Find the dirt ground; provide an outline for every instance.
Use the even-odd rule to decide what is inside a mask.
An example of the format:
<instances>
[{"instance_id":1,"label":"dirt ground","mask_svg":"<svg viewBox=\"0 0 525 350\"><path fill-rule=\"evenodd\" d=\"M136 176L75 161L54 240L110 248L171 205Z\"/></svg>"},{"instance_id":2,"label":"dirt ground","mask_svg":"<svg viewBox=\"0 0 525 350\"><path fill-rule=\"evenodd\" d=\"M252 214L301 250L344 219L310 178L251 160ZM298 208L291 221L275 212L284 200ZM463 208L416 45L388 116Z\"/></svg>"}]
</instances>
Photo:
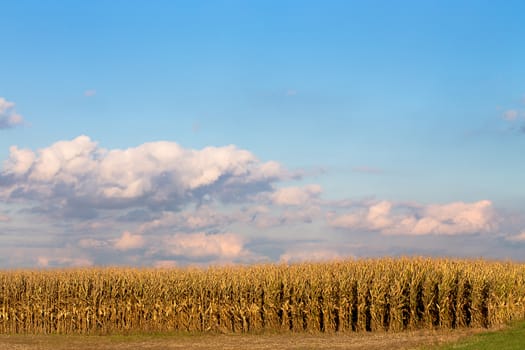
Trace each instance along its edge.
<instances>
[{"instance_id":1,"label":"dirt ground","mask_svg":"<svg viewBox=\"0 0 525 350\"><path fill-rule=\"evenodd\" d=\"M251 349L255 350L298 349L380 349L396 350L415 349L454 341L482 331L474 329L466 330L444 331L423 331L396 333L385 333L311 334L292 333L288 334L236 335L205 334L201 335L155 335L109 336L69 336L51 335L47 336L21 335L0 335L0 350L63 350L67 349L90 350L114 350L148 349L154 350L169 349L197 349L201 350L210 349L216 350L225 349Z\"/></svg>"}]
</instances>

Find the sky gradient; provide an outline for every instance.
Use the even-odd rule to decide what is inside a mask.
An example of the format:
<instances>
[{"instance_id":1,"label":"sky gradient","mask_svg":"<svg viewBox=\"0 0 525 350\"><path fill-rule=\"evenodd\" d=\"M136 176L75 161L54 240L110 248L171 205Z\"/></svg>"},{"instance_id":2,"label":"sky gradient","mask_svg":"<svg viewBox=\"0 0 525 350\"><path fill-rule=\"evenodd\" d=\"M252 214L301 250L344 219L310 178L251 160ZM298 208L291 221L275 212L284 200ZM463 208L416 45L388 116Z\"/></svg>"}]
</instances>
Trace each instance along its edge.
<instances>
[{"instance_id":1,"label":"sky gradient","mask_svg":"<svg viewBox=\"0 0 525 350\"><path fill-rule=\"evenodd\" d=\"M19 1L2 4L0 27L2 38L0 58L0 267L111 265L165 266L199 264L315 260L349 257L416 255L525 259L525 151L525 55L522 1L262 1Z\"/></svg>"}]
</instances>

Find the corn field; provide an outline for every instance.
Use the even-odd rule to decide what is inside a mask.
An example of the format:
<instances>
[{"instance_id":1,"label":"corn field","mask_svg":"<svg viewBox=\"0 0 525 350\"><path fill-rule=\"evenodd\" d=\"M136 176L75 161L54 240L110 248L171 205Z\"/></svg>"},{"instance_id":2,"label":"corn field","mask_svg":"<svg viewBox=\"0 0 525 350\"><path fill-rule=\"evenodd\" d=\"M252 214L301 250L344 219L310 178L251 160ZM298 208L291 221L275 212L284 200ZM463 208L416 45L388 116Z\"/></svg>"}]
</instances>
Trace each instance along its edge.
<instances>
[{"instance_id":1,"label":"corn field","mask_svg":"<svg viewBox=\"0 0 525 350\"><path fill-rule=\"evenodd\" d=\"M205 269L156 269L94 268L84 269L0 271L0 333L65 334L102 334L150 331L217 332L245 332L280 331L306 332L397 331L427 328L488 327L516 319L525 319L525 265L507 262L491 262L480 260L462 260L403 258L296 264L292 265L259 265L244 267L216 267Z\"/></svg>"}]
</instances>

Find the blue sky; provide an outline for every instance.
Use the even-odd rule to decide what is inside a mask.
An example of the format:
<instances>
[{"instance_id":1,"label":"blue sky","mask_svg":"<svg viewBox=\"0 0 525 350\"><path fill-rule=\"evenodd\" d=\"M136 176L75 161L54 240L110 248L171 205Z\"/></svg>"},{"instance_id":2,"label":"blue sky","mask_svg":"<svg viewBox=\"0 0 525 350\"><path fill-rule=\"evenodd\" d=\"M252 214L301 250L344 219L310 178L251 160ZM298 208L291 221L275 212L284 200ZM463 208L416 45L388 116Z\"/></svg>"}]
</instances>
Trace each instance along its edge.
<instances>
[{"instance_id":1,"label":"blue sky","mask_svg":"<svg viewBox=\"0 0 525 350\"><path fill-rule=\"evenodd\" d=\"M256 1L21 1L2 4L0 71L0 187L0 238L4 251L0 266L38 266L124 264L157 265L265 261L409 254L424 255L477 256L520 259L525 254L525 188L523 184L525 131L525 48L520 44L525 33L521 15L525 6L519 1Z\"/></svg>"}]
</instances>

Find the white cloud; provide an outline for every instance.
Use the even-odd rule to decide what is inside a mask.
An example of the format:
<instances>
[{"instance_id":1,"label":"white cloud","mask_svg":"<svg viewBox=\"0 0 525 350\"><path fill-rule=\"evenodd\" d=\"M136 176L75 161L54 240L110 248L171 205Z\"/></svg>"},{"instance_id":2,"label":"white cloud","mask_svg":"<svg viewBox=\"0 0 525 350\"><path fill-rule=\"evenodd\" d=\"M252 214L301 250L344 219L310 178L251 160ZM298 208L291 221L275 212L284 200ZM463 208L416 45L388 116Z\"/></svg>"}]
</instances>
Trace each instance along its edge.
<instances>
[{"instance_id":1,"label":"white cloud","mask_svg":"<svg viewBox=\"0 0 525 350\"><path fill-rule=\"evenodd\" d=\"M72 140L58 142L37 152L11 146L9 159L5 162L0 177L9 178L12 185L0 191L0 197L6 198L15 196L19 199L50 201L59 206L83 203L91 208L112 206L122 208L136 207L138 202L147 206L176 206L200 201L204 198L229 202L241 200L247 196L272 189L272 183L290 175L276 162L261 162L251 153L231 145L223 147L207 147L201 150L185 149L173 142L158 142L146 143L134 148L108 150L101 148L87 136L80 136Z\"/></svg>"},{"instance_id":2,"label":"white cloud","mask_svg":"<svg viewBox=\"0 0 525 350\"><path fill-rule=\"evenodd\" d=\"M16 175L22 174L26 173L30 169L34 162L35 158L35 154L29 150L19 149L15 145L10 148L10 156L8 160L4 163L4 168L10 168L9 173Z\"/></svg>"},{"instance_id":3,"label":"white cloud","mask_svg":"<svg viewBox=\"0 0 525 350\"><path fill-rule=\"evenodd\" d=\"M0 129L6 129L14 127L23 123L24 121L23 117L15 111L14 106L15 108L15 103L8 101L4 98L0 96Z\"/></svg>"},{"instance_id":4,"label":"white cloud","mask_svg":"<svg viewBox=\"0 0 525 350\"><path fill-rule=\"evenodd\" d=\"M271 198L274 203L280 205L285 205L296 206L312 204L312 201L315 201L320 195L322 191L322 187L316 184L312 184L302 187L290 187L282 188L278 190L271 194Z\"/></svg>"},{"instance_id":5,"label":"white cloud","mask_svg":"<svg viewBox=\"0 0 525 350\"><path fill-rule=\"evenodd\" d=\"M352 230L373 231L394 235L420 235L435 234L450 235L487 232L495 229L496 225L493 207L490 201L485 200L472 203L457 202L441 205L435 204L421 207L397 208L390 202L384 201L342 215L330 214L327 218L329 224L333 227L344 228Z\"/></svg>"},{"instance_id":6,"label":"white cloud","mask_svg":"<svg viewBox=\"0 0 525 350\"><path fill-rule=\"evenodd\" d=\"M208 258L231 259L237 258L247 254L244 248L243 239L238 235L230 233L212 234L201 233L188 234L184 233L178 233L164 238L161 246L160 251L171 256L180 256L192 258Z\"/></svg>"},{"instance_id":7,"label":"white cloud","mask_svg":"<svg viewBox=\"0 0 525 350\"><path fill-rule=\"evenodd\" d=\"M137 249L143 247L145 243L145 241L142 235L134 234L129 233L131 232L125 231L121 236L121 237L114 242L114 246L116 249L126 251L126 250Z\"/></svg>"}]
</instances>

